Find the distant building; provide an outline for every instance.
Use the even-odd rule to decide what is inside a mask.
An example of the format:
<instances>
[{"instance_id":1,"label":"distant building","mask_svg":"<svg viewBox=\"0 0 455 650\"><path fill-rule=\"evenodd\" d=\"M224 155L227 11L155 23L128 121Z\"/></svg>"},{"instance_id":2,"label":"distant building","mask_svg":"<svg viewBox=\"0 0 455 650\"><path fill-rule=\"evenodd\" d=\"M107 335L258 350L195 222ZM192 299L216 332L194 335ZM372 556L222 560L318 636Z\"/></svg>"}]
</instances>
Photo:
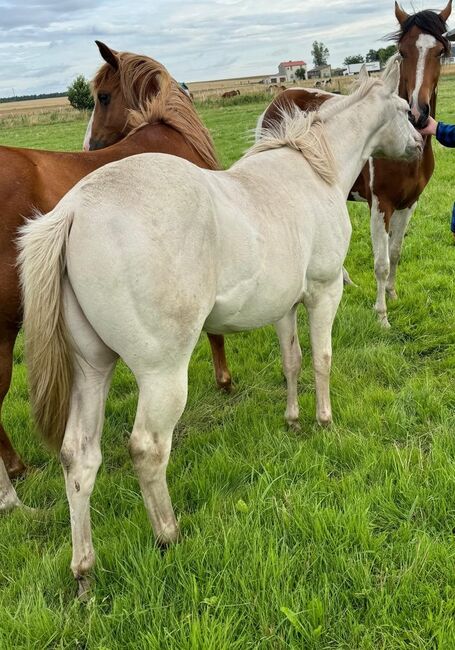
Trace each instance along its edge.
<instances>
[{"instance_id":1,"label":"distant building","mask_svg":"<svg viewBox=\"0 0 455 650\"><path fill-rule=\"evenodd\" d=\"M365 65L368 71L369 72L380 71L381 67L379 61L375 61L371 62L361 63L348 64L344 73L345 76L351 76L359 73L361 68Z\"/></svg>"},{"instance_id":2,"label":"distant building","mask_svg":"<svg viewBox=\"0 0 455 650\"><path fill-rule=\"evenodd\" d=\"M299 69L303 69L306 75L307 64L302 60L299 61L291 61L281 62L278 67L279 73L280 76L284 76L286 81L292 82L298 79L295 72Z\"/></svg>"},{"instance_id":3,"label":"distant building","mask_svg":"<svg viewBox=\"0 0 455 650\"><path fill-rule=\"evenodd\" d=\"M287 81L286 76L283 76L279 74L275 74L264 78L263 83L268 84L276 84L278 85L286 82Z\"/></svg>"},{"instance_id":4,"label":"distant building","mask_svg":"<svg viewBox=\"0 0 455 650\"><path fill-rule=\"evenodd\" d=\"M451 52L449 56L443 58L442 62L444 63L442 64L448 64L455 63L455 46L453 43L451 46Z\"/></svg>"},{"instance_id":5,"label":"distant building","mask_svg":"<svg viewBox=\"0 0 455 650\"><path fill-rule=\"evenodd\" d=\"M324 65L318 66L312 69L307 72L307 79L322 79L331 78L332 72L331 65L327 64L328 65Z\"/></svg>"}]
</instances>

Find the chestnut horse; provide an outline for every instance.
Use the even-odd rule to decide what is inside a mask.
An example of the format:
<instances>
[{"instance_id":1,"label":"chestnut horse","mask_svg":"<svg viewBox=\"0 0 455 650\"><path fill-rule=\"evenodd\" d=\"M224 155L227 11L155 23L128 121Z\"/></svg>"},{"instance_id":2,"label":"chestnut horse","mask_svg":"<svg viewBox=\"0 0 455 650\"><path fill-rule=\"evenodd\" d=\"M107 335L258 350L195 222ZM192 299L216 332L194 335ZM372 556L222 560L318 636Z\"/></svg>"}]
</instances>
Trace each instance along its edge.
<instances>
[{"instance_id":1,"label":"chestnut horse","mask_svg":"<svg viewBox=\"0 0 455 650\"><path fill-rule=\"evenodd\" d=\"M397 297L395 286L396 271L407 226L416 206L418 199L431 177L434 167L434 159L430 137L426 137L423 158L412 162L372 159L366 164L351 190L349 200L368 201L371 215L371 234L374 257L374 267L377 284L377 294L375 306L379 321L385 327L389 327L386 302L386 293L391 300ZM452 0L447 5L439 14L428 9L408 16L395 2L395 14L400 26L399 30L391 37L397 42L398 50L396 57L400 64L400 76L399 95L410 103L410 121L418 128L422 128L430 115L435 117L437 85L440 73L441 58L450 52L450 44L444 35L447 29L446 22L451 13ZM337 96L321 91L317 92L306 89L288 90L277 97L259 119L258 127L266 128L280 118L280 108L293 103L303 110L315 110L322 102Z\"/></svg>"},{"instance_id":2,"label":"chestnut horse","mask_svg":"<svg viewBox=\"0 0 455 650\"><path fill-rule=\"evenodd\" d=\"M0 194L2 201L0 244L0 408L9 389L11 379L13 347L21 324L21 295L16 267L16 252L15 241L17 230L34 211L46 212L54 208L58 201L82 178L92 171L110 162L143 152L162 152L182 157L205 169L217 169L219 166L209 133L202 124L190 100L161 64L147 57L128 53L118 53L99 43L100 52L107 61L100 69L95 79L94 87L97 94L93 126L99 130L96 136L98 147L118 142L111 147L98 151L71 153L46 151L0 146L0 165L3 171L0 177ZM0 421L0 455L11 478L23 472L24 464L12 446ZM0 510L16 505L17 501L0 460ZM211 341L216 364L221 357L224 367L217 365L218 384L229 385L230 377L225 367L222 336ZM113 107L120 103L123 108L114 110L122 128L117 130Z\"/></svg>"}]
</instances>

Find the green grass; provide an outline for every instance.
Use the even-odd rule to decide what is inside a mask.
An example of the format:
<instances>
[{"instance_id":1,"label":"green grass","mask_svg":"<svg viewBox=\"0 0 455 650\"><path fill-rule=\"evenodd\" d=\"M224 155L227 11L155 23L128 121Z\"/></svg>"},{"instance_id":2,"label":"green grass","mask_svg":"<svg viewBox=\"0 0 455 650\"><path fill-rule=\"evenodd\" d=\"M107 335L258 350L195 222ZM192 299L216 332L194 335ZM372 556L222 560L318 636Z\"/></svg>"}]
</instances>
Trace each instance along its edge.
<instances>
[{"instance_id":1,"label":"green grass","mask_svg":"<svg viewBox=\"0 0 455 650\"><path fill-rule=\"evenodd\" d=\"M367 209L359 203L350 207L354 233L346 265L359 288L347 287L334 327L332 389L334 426L323 431L314 423L314 392L306 318L302 309L300 333L304 357L300 383L301 433L289 432L283 424L285 396L278 346L272 327L227 339L227 356L237 385L232 396L215 391L208 344L203 336L191 361L188 405L177 429L168 474L170 490L183 533L180 543L163 554L155 547L126 446L138 396L132 377L124 366L118 367L108 402L103 444L104 460L92 498L93 532L97 557L94 596L87 606L74 601L75 588L69 568L71 550L69 518L60 467L35 440L28 409L21 339L17 345L13 387L4 408L4 420L17 447L33 468L16 487L22 500L43 510L34 516L16 512L0 521L0 648L235 650L258 649L451 649L455 647L455 291L454 284L455 248L451 244L449 222L453 199L454 152L435 144L436 171L420 202L406 238L398 276L399 301L390 304L391 331L378 327L372 307L375 293ZM264 103L200 109L212 131L224 165L230 165L247 146L246 134L264 108ZM46 148L79 149L86 124L80 122L1 131L0 141ZM455 80L442 80L438 100L438 117L454 121Z\"/></svg>"}]
</instances>

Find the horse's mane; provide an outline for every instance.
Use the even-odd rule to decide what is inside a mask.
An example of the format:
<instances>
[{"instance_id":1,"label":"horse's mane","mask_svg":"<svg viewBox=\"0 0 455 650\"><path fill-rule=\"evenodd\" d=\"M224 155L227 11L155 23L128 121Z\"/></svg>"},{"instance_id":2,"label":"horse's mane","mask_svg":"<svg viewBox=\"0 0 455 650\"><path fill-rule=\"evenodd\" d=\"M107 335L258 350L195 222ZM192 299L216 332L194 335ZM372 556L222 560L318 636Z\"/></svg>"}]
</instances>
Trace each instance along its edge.
<instances>
[{"instance_id":1,"label":"horse's mane","mask_svg":"<svg viewBox=\"0 0 455 650\"><path fill-rule=\"evenodd\" d=\"M265 151L287 146L300 151L319 176L330 185L337 181L336 166L332 151L326 137L324 122L334 115L350 107L365 96L371 88L382 83L379 78L367 78L356 81L351 94L335 102L328 101L321 105L317 111L305 112L295 107L281 107L281 120L274 123L271 127L261 130L260 138L243 156L247 157Z\"/></svg>"},{"instance_id":2,"label":"horse's mane","mask_svg":"<svg viewBox=\"0 0 455 650\"><path fill-rule=\"evenodd\" d=\"M438 13L432 10L424 10L411 15L404 21L399 30L384 37L388 40L392 40L398 44L404 36L411 28L415 26L423 32L431 35L441 43L443 44L446 55L450 55L451 49L450 42L443 35L448 29L446 22L441 17Z\"/></svg>"},{"instance_id":3,"label":"horse's mane","mask_svg":"<svg viewBox=\"0 0 455 650\"><path fill-rule=\"evenodd\" d=\"M117 52L118 67L117 71L108 63L103 64L92 81L92 89L95 94L108 79L118 83L129 111L127 125L133 132L145 124L163 122L178 131L197 152L210 168L216 169L220 167L208 129L203 125L190 99L162 64L149 57L126 52Z\"/></svg>"},{"instance_id":4,"label":"horse's mane","mask_svg":"<svg viewBox=\"0 0 455 650\"><path fill-rule=\"evenodd\" d=\"M318 112L303 112L295 106L280 107L281 118L266 129L261 129L261 134L259 139L243 156L248 157L261 152L286 146L295 149L300 152L315 171L326 183L333 184L336 180L336 167L332 152L325 135L324 126Z\"/></svg>"}]
</instances>

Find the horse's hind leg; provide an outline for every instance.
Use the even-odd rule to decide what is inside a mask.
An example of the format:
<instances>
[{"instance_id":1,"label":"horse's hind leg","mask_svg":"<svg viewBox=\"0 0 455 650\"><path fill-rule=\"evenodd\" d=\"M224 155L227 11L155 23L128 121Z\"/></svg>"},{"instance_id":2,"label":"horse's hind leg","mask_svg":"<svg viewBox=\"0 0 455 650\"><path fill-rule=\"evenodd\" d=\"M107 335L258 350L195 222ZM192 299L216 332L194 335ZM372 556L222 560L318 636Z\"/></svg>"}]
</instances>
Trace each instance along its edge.
<instances>
[{"instance_id":1,"label":"horse's hind leg","mask_svg":"<svg viewBox=\"0 0 455 650\"><path fill-rule=\"evenodd\" d=\"M17 327L8 327L3 324L0 327L3 331L0 332L0 414L4 399L9 389L11 381L14 345L18 331ZM17 453L14 449L10 441L0 420L0 457L2 458L9 476L13 478L22 474L25 470L25 466Z\"/></svg>"},{"instance_id":2,"label":"horse's hind leg","mask_svg":"<svg viewBox=\"0 0 455 650\"><path fill-rule=\"evenodd\" d=\"M387 295L392 299L396 299L397 295L395 287L396 273L401 253L402 246L407 227L418 203L414 203L414 205L407 209L399 210L394 211L391 218L389 247L390 255L390 270L386 286Z\"/></svg>"},{"instance_id":3,"label":"horse's hind leg","mask_svg":"<svg viewBox=\"0 0 455 650\"><path fill-rule=\"evenodd\" d=\"M301 368L301 364L302 356L298 337L297 324L297 304L286 316L276 323L275 327L279 338L280 344L283 368L287 383L287 405L285 414L285 418L290 427L297 428L299 415L297 383Z\"/></svg>"},{"instance_id":4,"label":"horse's hind leg","mask_svg":"<svg viewBox=\"0 0 455 650\"><path fill-rule=\"evenodd\" d=\"M0 513L6 513L14 508L22 505L11 482L4 464L4 463L0 457Z\"/></svg>"},{"instance_id":5,"label":"horse's hind leg","mask_svg":"<svg viewBox=\"0 0 455 650\"><path fill-rule=\"evenodd\" d=\"M310 336L315 377L316 399L316 411L317 421L323 426L331 424L332 416L329 387L332 351L331 338L333 323L342 294L343 288L342 272L338 279L329 286L324 286L309 290L309 298L304 299L309 316Z\"/></svg>"},{"instance_id":6,"label":"horse's hind leg","mask_svg":"<svg viewBox=\"0 0 455 650\"><path fill-rule=\"evenodd\" d=\"M90 516L90 498L101 461L100 439L103 425L105 404L110 381L117 357L99 338L85 318L75 300L73 292L69 288L65 295L65 305L70 334L76 350L70 410L60 454L65 479L67 496L70 510L73 554L71 564L72 572L79 585L79 596L87 592L88 584L87 575L94 565L95 555L92 543Z\"/></svg>"},{"instance_id":7,"label":"horse's hind leg","mask_svg":"<svg viewBox=\"0 0 455 650\"><path fill-rule=\"evenodd\" d=\"M157 542L161 544L166 544L176 541L178 534L178 527L173 510L166 481L166 473L171 447L173 430L183 411L187 396L187 372L189 356L179 360L178 365L162 367L158 365L143 373L135 373L139 384L139 396L137 412L130 442L130 451L139 480L145 504Z\"/></svg>"},{"instance_id":8,"label":"horse's hind leg","mask_svg":"<svg viewBox=\"0 0 455 650\"><path fill-rule=\"evenodd\" d=\"M208 334L209 341L211 348L216 380L218 387L227 391L231 391L231 375L227 363L224 345L224 338L222 335Z\"/></svg>"}]
</instances>

